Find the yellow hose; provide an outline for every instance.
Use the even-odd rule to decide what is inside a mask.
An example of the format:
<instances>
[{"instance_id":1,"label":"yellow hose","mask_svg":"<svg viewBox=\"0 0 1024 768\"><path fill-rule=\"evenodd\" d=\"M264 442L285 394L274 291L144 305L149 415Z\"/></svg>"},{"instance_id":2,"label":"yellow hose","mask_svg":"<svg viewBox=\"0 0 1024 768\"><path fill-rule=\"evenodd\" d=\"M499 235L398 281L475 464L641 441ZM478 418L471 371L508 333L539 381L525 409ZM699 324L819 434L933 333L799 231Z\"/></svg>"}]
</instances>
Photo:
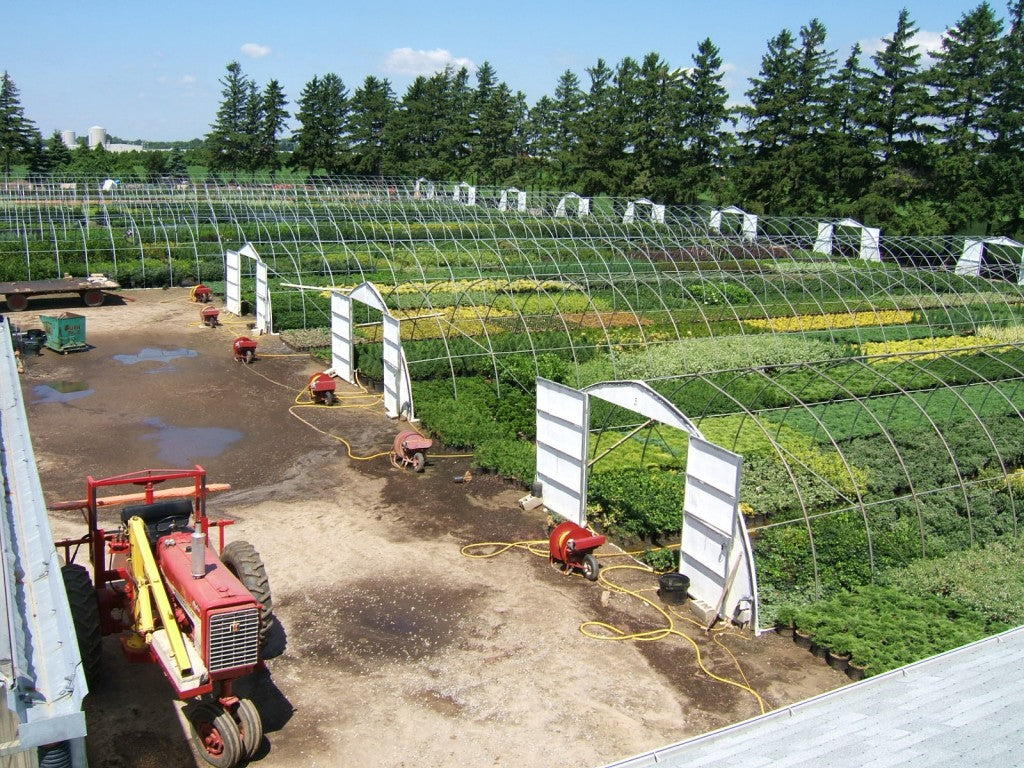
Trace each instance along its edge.
<instances>
[{"instance_id":1,"label":"yellow hose","mask_svg":"<svg viewBox=\"0 0 1024 768\"><path fill-rule=\"evenodd\" d=\"M637 570L647 573L654 573L652 568L634 565L614 565L600 568L598 582L609 591L627 595L645 603L663 616L667 626L639 632L627 632L609 623L597 621L585 621L579 628L582 634L590 638L600 640L628 640L643 642L660 640L673 636L681 637L689 642L694 650L698 667L713 680L738 688L754 697L762 715L767 711L764 700L751 686L737 658L718 638L723 634L735 635L739 634L723 630L712 634L712 640L730 656L743 683L715 674L706 667L697 641L676 626L676 617L702 627L699 622L664 608L638 591L627 588L608 580L606 574L618 570ZM524 549L534 555L549 557L548 540L528 540L510 543L504 542L488 542L472 543L461 548L461 555L471 558L486 558L493 557L513 549ZM635 553L620 552L599 555L599 557L610 557L630 555ZM476 552L482 548L486 548L487 552Z\"/></svg>"}]
</instances>

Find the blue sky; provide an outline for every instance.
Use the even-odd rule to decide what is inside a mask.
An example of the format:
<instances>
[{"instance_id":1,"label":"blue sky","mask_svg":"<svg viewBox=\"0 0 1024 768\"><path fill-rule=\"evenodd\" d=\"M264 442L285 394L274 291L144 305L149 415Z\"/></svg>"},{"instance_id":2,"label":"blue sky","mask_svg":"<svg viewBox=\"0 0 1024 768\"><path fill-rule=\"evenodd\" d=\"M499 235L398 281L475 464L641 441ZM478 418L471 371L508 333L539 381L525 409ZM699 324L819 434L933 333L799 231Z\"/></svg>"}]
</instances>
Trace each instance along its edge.
<instances>
[{"instance_id":1,"label":"blue sky","mask_svg":"<svg viewBox=\"0 0 1024 768\"><path fill-rule=\"evenodd\" d=\"M16 83L26 115L47 137L55 130L73 130L81 137L95 124L124 139L174 140L203 137L215 117L226 65L234 59L261 88L274 77L283 85L291 110L303 87L313 75L338 74L351 92L369 75L387 78L400 98L416 74L429 74L449 63L473 67L488 60L511 89L524 91L530 104L553 91L560 74L569 68L587 85L586 69L602 57L612 66L628 55L638 59L655 50L673 67L687 67L700 41L709 36L722 52L727 86L738 100L757 71L768 40L786 27L795 33L812 18L819 18L828 29L828 45L842 62L856 41L869 50L894 31L900 8L908 7L924 47L937 46L941 33L980 3L954 0L798 2L794 0L730 1L558 2L537 0L409 2L318 0L273 3L256 0L149 2L44 0L7 4L0 65ZM1005 18L1005 3L994 0L992 7Z\"/></svg>"}]
</instances>

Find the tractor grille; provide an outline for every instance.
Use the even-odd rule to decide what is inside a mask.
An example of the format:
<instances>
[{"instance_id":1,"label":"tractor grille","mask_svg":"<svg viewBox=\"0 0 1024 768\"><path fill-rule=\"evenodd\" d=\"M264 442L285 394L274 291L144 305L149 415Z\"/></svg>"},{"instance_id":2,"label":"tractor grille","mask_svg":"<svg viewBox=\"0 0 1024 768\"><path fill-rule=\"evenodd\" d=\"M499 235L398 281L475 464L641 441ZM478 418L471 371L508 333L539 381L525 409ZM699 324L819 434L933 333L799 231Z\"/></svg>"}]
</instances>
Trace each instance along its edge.
<instances>
[{"instance_id":1,"label":"tractor grille","mask_svg":"<svg viewBox=\"0 0 1024 768\"><path fill-rule=\"evenodd\" d=\"M241 610L215 614L210 617L208 637L209 641L208 670L212 673L233 668L253 665L258 662L259 646L259 611L256 607Z\"/></svg>"}]
</instances>

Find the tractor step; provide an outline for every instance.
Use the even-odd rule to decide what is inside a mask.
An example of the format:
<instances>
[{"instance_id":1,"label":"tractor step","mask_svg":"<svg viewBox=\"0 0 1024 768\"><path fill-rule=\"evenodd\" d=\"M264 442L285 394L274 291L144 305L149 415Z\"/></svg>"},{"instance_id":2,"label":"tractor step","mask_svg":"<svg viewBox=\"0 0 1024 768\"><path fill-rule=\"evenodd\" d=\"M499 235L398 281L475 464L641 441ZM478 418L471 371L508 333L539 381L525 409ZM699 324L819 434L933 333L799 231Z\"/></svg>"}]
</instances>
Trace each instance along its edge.
<instances>
[{"instance_id":1,"label":"tractor step","mask_svg":"<svg viewBox=\"0 0 1024 768\"><path fill-rule=\"evenodd\" d=\"M153 631L151 638L151 649L179 696L184 698L208 691L212 688L208 679L207 670L195 648L187 641L185 645L192 668L188 675L182 675L176 664L169 637L165 629L161 628Z\"/></svg>"}]
</instances>

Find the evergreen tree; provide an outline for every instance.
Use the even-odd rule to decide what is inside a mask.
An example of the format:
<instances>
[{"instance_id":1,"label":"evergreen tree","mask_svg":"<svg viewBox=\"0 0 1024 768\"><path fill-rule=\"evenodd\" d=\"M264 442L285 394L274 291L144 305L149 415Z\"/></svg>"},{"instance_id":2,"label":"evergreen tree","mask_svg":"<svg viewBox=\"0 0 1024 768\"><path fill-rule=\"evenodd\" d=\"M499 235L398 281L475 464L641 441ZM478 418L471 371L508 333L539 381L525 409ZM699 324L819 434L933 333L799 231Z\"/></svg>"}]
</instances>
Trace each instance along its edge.
<instances>
[{"instance_id":1,"label":"evergreen tree","mask_svg":"<svg viewBox=\"0 0 1024 768\"><path fill-rule=\"evenodd\" d=\"M933 90L933 102L939 123L936 172L936 191L944 218L955 229L962 230L973 222L989 222L993 219L992 190L983 172L983 159L991 133L992 122L989 113L996 101L1000 64L1000 41L1002 26L989 5L984 2L974 10L962 16L958 23L947 31L929 74Z\"/></svg>"},{"instance_id":2,"label":"evergreen tree","mask_svg":"<svg viewBox=\"0 0 1024 768\"><path fill-rule=\"evenodd\" d=\"M55 130L47 141L46 147L48 172L53 173L59 173L72 162L72 150L65 145L59 131Z\"/></svg>"},{"instance_id":3,"label":"evergreen tree","mask_svg":"<svg viewBox=\"0 0 1024 768\"><path fill-rule=\"evenodd\" d=\"M390 125L396 108L395 97L388 80L368 76L361 87L356 89L350 105L349 128L352 151L352 169L356 174L383 176L386 163L391 162L389 142Z\"/></svg>"},{"instance_id":4,"label":"evergreen tree","mask_svg":"<svg viewBox=\"0 0 1024 768\"><path fill-rule=\"evenodd\" d=\"M566 69L560 77L555 88L552 119L553 117L554 138L552 159L556 165L552 180L558 188L572 187L578 184L578 170L576 166L576 151L580 141L580 131L585 98L579 79L572 71Z\"/></svg>"},{"instance_id":5,"label":"evergreen tree","mask_svg":"<svg viewBox=\"0 0 1024 768\"><path fill-rule=\"evenodd\" d=\"M185 180L189 178L188 168L186 162L185 155L180 148L176 148L169 153L166 172L170 176L176 180Z\"/></svg>"},{"instance_id":6,"label":"evergreen tree","mask_svg":"<svg viewBox=\"0 0 1024 768\"><path fill-rule=\"evenodd\" d=\"M450 67L429 77L419 76L409 86L394 117L394 147L400 173L435 179L461 178L466 171L469 146L469 122L472 92L468 85L468 72L464 67L457 72Z\"/></svg>"},{"instance_id":7,"label":"evergreen tree","mask_svg":"<svg viewBox=\"0 0 1024 768\"><path fill-rule=\"evenodd\" d=\"M252 84L248 77L244 75L238 62L234 60L228 64L225 77L220 80L223 98L210 132L206 138L208 162L212 171L229 171L233 176L249 165L248 159L251 135L249 121L250 116L249 103L252 92Z\"/></svg>"},{"instance_id":8,"label":"evergreen tree","mask_svg":"<svg viewBox=\"0 0 1024 768\"><path fill-rule=\"evenodd\" d=\"M510 178L521 150L522 125L525 118L521 112L517 98L504 82L498 83L496 74L489 62L484 62L477 70L477 88L474 93L469 134L471 143L470 161L473 175L479 182L496 185Z\"/></svg>"},{"instance_id":9,"label":"evergreen tree","mask_svg":"<svg viewBox=\"0 0 1024 768\"><path fill-rule=\"evenodd\" d=\"M872 135L872 150L880 155L883 165L898 161L901 150L909 150L926 135L924 121L928 106L928 97L920 66L921 55L911 41L918 31L907 10L903 9L900 13L893 37L883 39L884 47L871 57L875 67L869 78L866 96L866 123Z\"/></svg>"},{"instance_id":10,"label":"evergreen tree","mask_svg":"<svg viewBox=\"0 0 1024 768\"><path fill-rule=\"evenodd\" d=\"M311 175L321 168L329 175L335 175L346 169L349 160L347 134L350 104L347 91L341 78L335 74L329 73L322 78L315 76L306 84L299 98L296 118L301 125L294 137L296 144L290 163L294 167L307 169Z\"/></svg>"},{"instance_id":11,"label":"evergreen tree","mask_svg":"<svg viewBox=\"0 0 1024 768\"><path fill-rule=\"evenodd\" d=\"M46 174L51 172L51 159L46 149L46 143L38 130L33 129L29 147L25 155L25 159L28 166L28 170L31 175L37 175Z\"/></svg>"},{"instance_id":12,"label":"evergreen tree","mask_svg":"<svg viewBox=\"0 0 1024 768\"><path fill-rule=\"evenodd\" d=\"M866 110L866 90L869 73L861 64L862 49L858 43L853 46L849 55L829 86L826 107L826 127L822 140L822 151L829 159L824 182L825 201L824 210L837 215L864 218L859 203L870 181L875 161L869 149L869 140L862 117Z\"/></svg>"},{"instance_id":13,"label":"evergreen tree","mask_svg":"<svg viewBox=\"0 0 1024 768\"><path fill-rule=\"evenodd\" d=\"M721 84L724 76L723 64L719 50L708 37L699 43L697 53L692 56L693 68L677 75L682 81L677 93L680 100L677 110L681 118L680 131L684 150L674 199L680 202L695 203L699 194L707 193L714 198L719 198L721 173L726 150L732 144L732 134L728 127L736 122L728 105L728 90Z\"/></svg>"},{"instance_id":14,"label":"evergreen tree","mask_svg":"<svg viewBox=\"0 0 1024 768\"><path fill-rule=\"evenodd\" d=\"M1024 0L1014 0L1009 5L1008 30L1001 42L994 97L986 125L993 136L984 160L984 174L990 181L989 188L993 206L994 225L999 233L1019 239L1024 227L1024 79L1021 75L1024 70Z\"/></svg>"},{"instance_id":15,"label":"evergreen tree","mask_svg":"<svg viewBox=\"0 0 1024 768\"><path fill-rule=\"evenodd\" d=\"M12 165L24 159L30 151L35 130L32 122L24 116L24 111L19 98L20 92L6 70L0 77L0 166L5 176L9 175Z\"/></svg>"},{"instance_id":16,"label":"evergreen tree","mask_svg":"<svg viewBox=\"0 0 1024 768\"><path fill-rule=\"evenodd\" d=\"M740 135L743 142L743 152L736 169L737 183L747 207L757 210L776 214L785 212L788 201L789 175L785 166L784 150L793 144L795 124L790 122L788 115L800 109L796 103L796 85L799 68L799 54L795 46L795 39L790 30L784 29L768 42L767 52L763 55L758 76L750 79L751 87L746 92L749 104L738 109L748 126Z\"/></svg>"},{"instance_id":17,"label":"evergreen tree","mask_svg":"<svg viewBox=\"0 0 1024 768\"><path fill-rule=\"evenodd\" d=\"M578 143L573 147L570 164L577 169L576 173L581 195L617 194L621 188L620 177L626 138L621 116L619 95L613 81L614 74L603 59L598 59L596 65L587 69L591 84L584 98L583 110L578 125Z\"/></svg>"},{"instance_id":18,"label":"evergreen tree","mask_svg":"<svg viewBox=\"0 0 1024 768\"><path fill-rule=\"evenodd\" d=\"M918 228L920 222L933 221L935 214L927 199L931 174L931 160L927 151L926 140L930 132L928 121L929 99L920 62L921 55L912 40L918 31L907 10L903 9L899 14L896 29L890 38L883 38L883 48L871 57L874 67L868 78L865 97L864 121L871 153L877 160L867 191L860 200L865 221L904 233L924 233Z\"/></svg>"},{"instance_id":19,"label":"evergreen tree","mask_svg":"<svg viewBox=\"0 0 1024 768\"><path fill-rule=\"evenodd\" d=\"M260 105L259 115L255 125L255 138L253 146L252 165L254 170L269 170L272 176L282 166L278 152L278 142L280 134L284 129L290 116L286 109L287 99L277 79L271 79L258 98Z\"/></svg>"}]
</instances>

